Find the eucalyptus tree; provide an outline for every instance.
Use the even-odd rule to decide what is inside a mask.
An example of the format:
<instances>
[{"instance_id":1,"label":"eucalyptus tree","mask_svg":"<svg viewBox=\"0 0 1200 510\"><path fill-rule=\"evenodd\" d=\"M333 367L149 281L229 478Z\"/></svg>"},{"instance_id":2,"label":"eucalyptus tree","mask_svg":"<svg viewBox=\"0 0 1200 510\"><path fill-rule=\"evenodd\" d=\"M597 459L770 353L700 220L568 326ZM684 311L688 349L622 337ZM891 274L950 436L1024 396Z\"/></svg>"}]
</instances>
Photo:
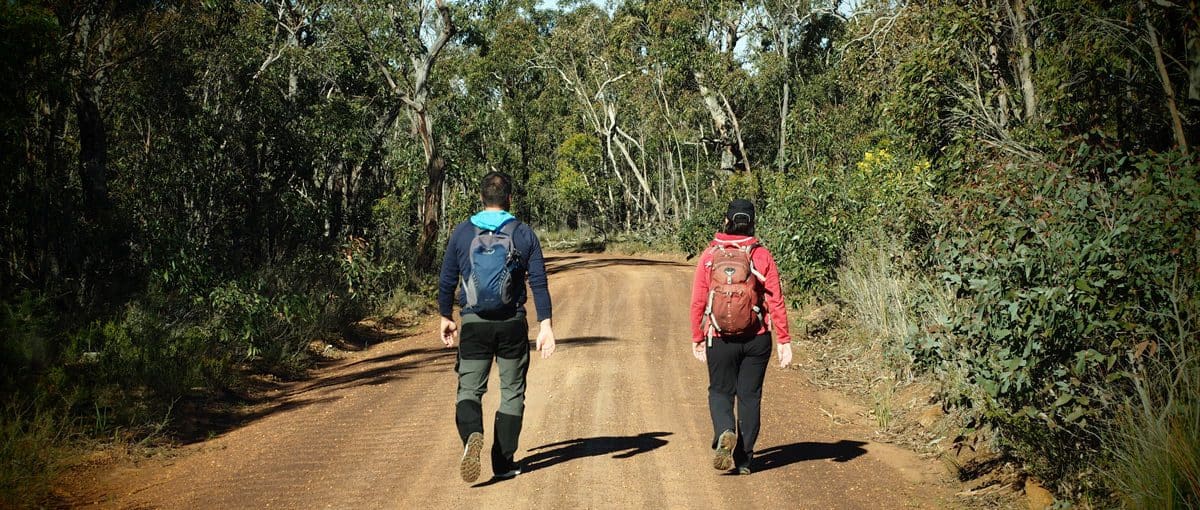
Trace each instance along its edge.
<instances>
[{"instance_id":1,"label":"eucalyptus tree","mask_svg":"<svg viewBox=\"0 0 1200 510\"><path fill-rule=\"evenodd\" d=\"M1156 15L1152 13L1145 0L1138 0L1137 4L1145 29L1145 37L1152 54L1156 73L1163 92L1163 101L1168 111L1176 148L1186 155L1189 151L1189 146L1171 73L1167 67L1163 47L1160 42L1159 31L1156 27L1155 19ZM1200 19L1196 11L1196 4L1191 4L1191 19L1187 22L1192 33L1188 34L1189 39L1186 43L1189 51L1195 52L1200 43L1195 41L1196 24ZM1200 64L1193 63L1187 70L1188 79L1193 82L1191 88L1193 92L1188 99L1200 99L1195 94L1195 82L1200 78L1195 71ZM1169 14L1164 13L1170 20L1175 16L1184 16L1184 6L1164 1L1163 6L1176 12ZM1195 58L1197 54L1193 53L1187 56Z\"/></svg>"},{"instance_id":2,"label":"eucalyptus tree","mask_svg":"<svg viewBox=\"0 0 1200 510\"><path fill-rule=\"evenodd\" d=\"M646 169L639 159L640 143L621 126L621 112L630 98L617 88L624 81L632 79L644 71L641 61L627 59L613 42L615 20L596 6L584 5L560 17L543 53L539 55L538 66L555 72L560 82L573 96L584 122L603 143L607 163L604 168L617 180L622 192L621 209L625 211L626 226L631 225L633 212L661 220L665 218L662 204L651 189ZM609 210L617 209L615 201L610 201ZM639 198L646 199L651 207L646 207Z\"/></svg>"},{"instance_id":3,"label":"eucalyptus tree","mask_svg":"<svg viewBox=\"0 0 1200 510\"><path fill-rule=\"evenodd\" d=\"M795 83L825 71L832 65L831 58L834 53L834 42L840 36L847 20L839 0L827 1L793 0L759 0L751 3L751 41L750 46L760 79L769 87L777 88L778 119L777 148L775 163L778 171L784 171L789 162L788 122L793 99L792 90Z\"/></svg>"},{"instance_id":4,"label":"eucalyptus tree","mask_svg":"<svg viewBox=\"0 0 1200 510\"><path fill-rule=\"evenodd\" d=\"M381 5L374 2L354 2L351 16L357 26L361 42L365 47L371 61L372 74L384 82L391 96L388 111L376 123L377 133L387 130L403 108L409 113L413 135L421 145L424 157L425 189L418 219L421 224L417 241L416 267L429 271L434 264L445 173L445 161L439 153L439 144L433 130L430 107L430 80L435 65L455 30L450 7L442 0L431 3L420 0Z\"/></svg>"},{"instance_id":5,"label":"eucalyptus tree","mask_svg":"<svg viewBox=\"0 0 1200 510\"><path fill-rule=\"evenodd\" d=\"M2 250L8 265L3 285L54 286L61 278L79 283L69 294L90 299L109 299L126 285L109 285L110 279L129 270L129 231L113 198L115 168L110 154L116 141L114 116L122 86L122 76L162 45L175 31L176 8L151 2L114 0L101 2L8 2L2 7L6 80L4 110L6 135L3 149L10 171L6 173L5 217L9 219Z\"/></svg>"},{"instance_id":6,"label":"eucalyptus tree","mask_svg":"<svg viewBox=\"0 0 1200 510\"><path fill-rule=\"evenodd\" d=\"M529 206L525 199L530 190L527 185L535 174L553 165L553 151L566 135L561 129L554 129L563 119L561 98L556 98L556 89L547 85L546 73L536 65L535 59L552 24L553 12L538 9L535 0L480 1L459 3L462 14L460 21L461 45L452 57L456 82L462 85L454 90L458 99L471 105L471 110L464 110L456 119L459 135L473 145L460 163L474 169L471 182L481 173L493 168L506 171L516 179L516 208Z\"/></svg>"}]
</instances>

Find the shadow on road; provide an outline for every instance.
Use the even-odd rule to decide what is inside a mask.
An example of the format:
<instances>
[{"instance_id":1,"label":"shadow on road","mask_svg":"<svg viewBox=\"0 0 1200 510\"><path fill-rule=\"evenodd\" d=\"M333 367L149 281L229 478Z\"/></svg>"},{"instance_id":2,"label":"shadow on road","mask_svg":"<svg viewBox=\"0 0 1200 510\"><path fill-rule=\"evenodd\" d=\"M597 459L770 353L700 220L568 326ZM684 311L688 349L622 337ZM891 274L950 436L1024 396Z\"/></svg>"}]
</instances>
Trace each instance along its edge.
<instances>
[{"instance_id":1,"label":"shadow on road","mask_svg":"<svg viewBox=\"0 0 1200 510\"><path fill-rule=\"evenodd\" d=\"M577 260L583 258L578 255L546 255L543 259L544 264L548 265L559 264L565 263L566 261Z\"/></svg>"},{"instance_id":2,"label":"shadow on road","mask_svg":"<svg viewBox=\"0 0 1200 510\"><path fill-rule=\"evenodd\" d=\"M294 396L318 391L325 392L352 388L360 386L373 386L404 378L406 374L418 369L441 370L433 365L440 361L453 360L456 355L456 350L438 347L415 348L396 353L359 360L345 365L347 369L356 367L341 375L316 378L286 393L285 396Z\"/></svg>"},{"instance_id":3,"label":"shadow on road","mask_svg":"<svg viewBox=\"0 0 1200 510\"><path fill-rule=\"evenodd\" d=\"M649 432L631 436L606 436L574 439L535 447L527 451L536 453L519 460L525 473L554 466L575 459L607 455L611 454L612 458L623 459L654 450L668 444L668 441L660 438L674 434L670 432ZM483 487L497 483L503 479L494 478L473 487Z\"/></svg>"},{"instance_id":4,"label":"shadow on road","mask_svg":"<svg viewBox=\"0 0 1200 510\"><path fill-rule=\"evenodd\" d=\"M166 432L166 436L180 445L185 445L202 442L271 415L297 410L312 405L323 404L335 401L341 397L326 396L314 398L292 399L284 401L274 401L268 404L265 399L261 401L245 400L210 402L206 401L190 402L177 402L179 416L174 421ZM250 404L260 404L256 410L247 410Z\"/></svg>"},{"instance_id":5,"label":"shadow on road","mask_svg":"<svg viewBox=\"0 0 1200 510\"><path fill-rule=\"evenodd\" d=\"M615 337L601 336L582 336L578 337L573 337L556 339L556 345L561 347L566 346L574 347L579 346L588 346L605 343L620 341L621 339ZM536 349L536 340L530 339L529 346L532 351Z\"/></svg>"},{"instance_id":6,"label":"shadow on road","mask_svg":"<svg viewBox=\"0 0 1200 510\"><path fill-rule=\"evenodd\" d=\"M624 459L659 448L669 443L661 437L672 435L672 432L648 432L633 436L605 436L574 439L545 445L529 449L530 452L537 452L521 460L526 472L550 467L574 459L612 454L612 458Z\"/></svg>"},{"instance_id":7,"label":"shadow on road","mask_svg":"<svg viewBox=\"0 0 1200 510\"><path fill-rule=\"evenodd\" d=\"M260 382L258 390L248 395L229 392L216 396L200 395L179 400L175 408L174 423L166 434L181 445L201 442L271 416L341 399L344 393L358 387L381 385L392 381L404 379L419 371L449 370L457 350L442 348L412 348L395 353L370 357L341 365L333 375L310 374L307 378L288 382Z\"/></svg>"},{"instance_id":8,"label":"shadow on road","mask_svg":"<svg viewBox=\"0 0 1200 510\"><path fill-rule=\"evenodd\" d=\"M756 452L754 466L756 472L765 471L805 461L828 459L838 462L847 462L867 453L863 447L867 442L842 439L834 443L810 442L802 442L772 447Z\"/></svg>"}]
</instances>

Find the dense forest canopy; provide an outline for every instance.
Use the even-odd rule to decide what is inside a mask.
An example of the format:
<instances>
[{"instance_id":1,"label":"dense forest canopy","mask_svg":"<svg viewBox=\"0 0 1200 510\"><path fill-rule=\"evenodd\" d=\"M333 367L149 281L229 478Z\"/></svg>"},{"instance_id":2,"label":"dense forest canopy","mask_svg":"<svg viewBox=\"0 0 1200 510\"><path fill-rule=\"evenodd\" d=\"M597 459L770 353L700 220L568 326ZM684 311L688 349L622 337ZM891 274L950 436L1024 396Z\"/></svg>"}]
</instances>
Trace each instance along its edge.
<instances>
[{"instance_id":1,"label":"dense forest canopy","mask_svg":"<svg viewBox=\"0 0 1200 510\"><path fill-rule=\"evenodd\" d=\"M875 1L687 0L574 1L551 5L533 0L394 1L347 0L15 1L0 2L0 164L6 169L0 186L3 391L12 407L77 418L104 408L135 424L161 403L196 389L236 386L235 367L284 373L301 368L312 336L428 297L445 233L478 206L477 179L498 169L516 178L515 213L544 232L570 231L601 240L626 239L693 254L718 226L723 205L732 197L750 197L761 207L760 233L776 254L794 299L855 303L854 264L884 252L890 279L908 286L880 299L897 318L881 329L897 371L937 377L947 406L966 410L966 426L993 425L1003 445L1038 471L1063 480L1065 494L1106 493L1087 474L1124 401L1146 386L1151 400L1177 402L1175 393L1141 380L1157 367L1196 374L1194 357L1171 347L1195 342L1200 199L1193 145L1200 137L1200 17L1195 0L1080 1L1068 0Z\"/></svg>"},{"instance_id":2,"label":"dense forest canopy","mask_svg":"<svg viewBox=\"0 0 1200 510\"><path fill-rule=\"evenodd\" d=\"M1199 92L1191 12L1182 4L1013 3L863 3L850 9L835 2L613 2L607 8L584 2L547 10L532 2L393 3L285 2L104 2L8 3L4 17L9 40L6 122L10 175L5 284L9 288L79 277L82 290L121 264L139 274L180 257L218 257L234 271L307 249L334 247L349 236L371 238L377 204L393 204L417 225L418 265L427 268L447 211L474 207L473 180L491 167L512 173L520 184L518 209L537 224L578 226L580 218L607 232L686 223L732 175L751 174L761 200L767 179L820 169L850 170L872 146L887 142L891 154L931 167L939 178L961 178L959 150L1037 162L1066 142L1078 139L1133 153L1188 147L1188 114ZM66 233L98 237L107 248L79 253Z\"/></svg>"}]
</instances>

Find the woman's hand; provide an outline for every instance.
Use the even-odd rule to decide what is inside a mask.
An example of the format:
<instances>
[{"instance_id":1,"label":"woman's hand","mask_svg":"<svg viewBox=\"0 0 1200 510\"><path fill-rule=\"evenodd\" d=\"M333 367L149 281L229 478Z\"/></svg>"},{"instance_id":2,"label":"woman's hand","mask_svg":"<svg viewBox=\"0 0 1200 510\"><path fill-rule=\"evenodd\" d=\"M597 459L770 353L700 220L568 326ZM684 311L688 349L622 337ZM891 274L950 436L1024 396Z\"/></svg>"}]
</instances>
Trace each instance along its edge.
<instances>
[{"instance_id":1,"label":"woman's hand","mask_svg":"<svg viewBox=\"0 0 1200 510\"><path fill-rule=\"evenodd\" d=\"M692 350L693 352L693 356L698 360L702 362L706 362L706 348L704 342L693 342Z\"/></svg>"},{"instance_id":2,"label":"woman's hand","mask_svg":"<svg viewBox=\"0 0 1200 510\"><path fill-rule=\"evenodd\" d=\"M783 343L781 344L777 344L777 351L779 358L781 368L786 368L791 364L793 352L790 343Z\"/></svg>"}]
</instances>

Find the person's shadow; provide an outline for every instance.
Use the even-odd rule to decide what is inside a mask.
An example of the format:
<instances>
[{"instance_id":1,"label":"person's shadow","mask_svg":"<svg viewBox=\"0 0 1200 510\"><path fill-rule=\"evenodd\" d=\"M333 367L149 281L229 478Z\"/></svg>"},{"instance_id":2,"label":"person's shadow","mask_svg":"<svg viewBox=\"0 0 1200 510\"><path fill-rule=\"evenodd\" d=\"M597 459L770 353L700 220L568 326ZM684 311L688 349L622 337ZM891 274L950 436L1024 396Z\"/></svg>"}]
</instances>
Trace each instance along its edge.
<instances>
[{"instance_id":1,"label":"person's shadow","mask_svg":"<svg viewBox=\"0 0 1200 510\"><path fill-rule=\"evenodd\" d=\"M528 451L536 453L522 459L523 471L529 472L550 467L574 459L612 454L612 458L624 459L659 448L667 444L667 440L661 438L673 434L670 432L648 432L633 436L606 436L574 439L532 448Z\"/></svg>"},{"instance_id":2,"label":"person's shadow","mask_svg":"<svg viewBox=\"0 0 1200 510\"><path fill-rule=\"evenodd\" d=\"M834 443L810 442L802 442L770 447L755 453L753 468L755 472L765 471L804 461L828 459L838 462L846 462L868 453L863 447L867 442L842 439Z\"/></svg>"},{"instance_id":3,"label":"person's shadow","mask_svg":"<svg viewBox=\"0 0 1200 510\"><path fill-rule=\"evenodd\" d=\"M575 439L548 444L529 449L533 454L518 461L522 466L522 472L526 473L546 468L575 459L612 454L612 458L624 459L662 447L669 443L661 437L672 435L672 432L649 432L631 436L606 436ZM488 481L472 486L481 488L503 480L494 477Z\"/></svg>"}]
</instances>

